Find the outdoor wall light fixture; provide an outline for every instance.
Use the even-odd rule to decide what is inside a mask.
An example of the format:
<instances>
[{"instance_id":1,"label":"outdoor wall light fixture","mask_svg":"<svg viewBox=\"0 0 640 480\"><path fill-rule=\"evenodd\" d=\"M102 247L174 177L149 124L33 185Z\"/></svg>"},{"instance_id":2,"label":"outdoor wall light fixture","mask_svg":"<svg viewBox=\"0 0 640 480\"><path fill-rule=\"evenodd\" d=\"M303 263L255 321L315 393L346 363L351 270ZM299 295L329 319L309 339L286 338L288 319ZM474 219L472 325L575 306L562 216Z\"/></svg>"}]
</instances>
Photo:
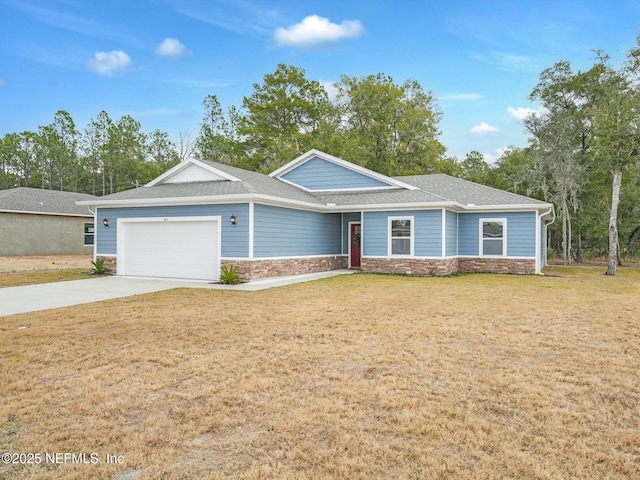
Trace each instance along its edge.
<instances>
[{"instance_id":1,"label":"outdoor wall light fixture","mask_svg":"<svg viewBox=\"0 0 640 480\"><path fill-rule=\"evenodd\" d=\"M236 223L237 219L236 219L235 215L232 215L230 218L230 222L232 225L236 225Z\"/></svg>"},{"instance_id":2,"label":"outdoor wall light fixture","mask_svg":"<svg viewBox=\"0 0 640 480\"><path fill-rule=\"evenodd\" d=\"M109 220L106 218L104 218L102 222L103 226L106 228L110 227L109 226Z\"/></svg>"}]
</instances>

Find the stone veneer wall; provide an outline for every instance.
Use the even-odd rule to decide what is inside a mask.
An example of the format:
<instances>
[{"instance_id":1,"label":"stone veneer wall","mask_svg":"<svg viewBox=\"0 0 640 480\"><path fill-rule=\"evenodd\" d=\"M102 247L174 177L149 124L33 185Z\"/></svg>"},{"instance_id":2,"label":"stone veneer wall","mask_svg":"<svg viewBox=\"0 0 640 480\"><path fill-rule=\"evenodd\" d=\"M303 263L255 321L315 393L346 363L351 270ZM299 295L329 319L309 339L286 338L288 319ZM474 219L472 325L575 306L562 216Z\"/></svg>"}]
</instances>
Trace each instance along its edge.
<instances>
[{"instance_id":1,"label":"stone veneer wall","mask_svg":"<svg viewBox=\"0 0 640 480\"><path fill-rule=\"evenodd\" d=\"M117 271L117 258L115 257L110 257L97 255L95 260L103 260L104 262L104 266L110 270L109 274L115 275Z\"/></svg>"},{"instance_id":2,"label":"stone veneer wall","mask_svg":"<svg viewBox=\"0 0 640 480\"><path fill-rule=\"evenodd\" d=\"M376 273L427 276L443 276L458 272L479 272L529 274L535 274L535 259L527 259L463 257L441 259L383 258L372 258L362 257L361 262L361 272ZM246 281L262 278L278 276L320 272L347 268L348 256L336 255L337 256L258 260L222 260L221 265L236 265L241 280ZM102 259L112 275L117 273L117 257L96 256L96 259Z\"/></svg>"},{"instance_id":3,"label":"stone veneer wall","mask_svg":"<svg viewBox=\"0 0 640 480\"><path fill-rule=\"evenodd\" d=\"M480 272L526 274L535 274L535 259L487 258L480 257L466 258L462 257L441 259L383 258L369 258L363 257L361 261L361 268L362 272L426 276L443 276L458 272Z\"/></svg>"},{"instance_id":4,"label":"stone veneer wall","mask_svg":"<svg viewBox=\"0 0 640 480\"><path fill-rule=\"evenodd\" d=\"M460 257L458 260L458 267L460 272L480 272L503 273L528 274L535 274L535 259L529 259L495 258L486 258L480 257L466 258Z\"/></svg>"},{"instance_id":5,"label":"stone veneer wall","mask_svg":"<svg viewBox=\"0 0 640 480\"><path fill-rule=\"evenodd\" d=\"M371 258L363 257L361 260L361 272L376 273L395 274L425 276L443 276L451 274L458 271L458 258L432 259L394 258Z\"/></svg>"},{"instance_id":6,"label":"stone veneer wall","mask_svg":"<svg viewBox=\"0 0 640 480\"><path fill-rule=\"evenodd\" d=\"M255 280L260 278L320 272L347 268L347 256L337 255L336 256L295 258L285 259L274 259L232 260L222 259L221 266L229 265L233 265L237 267L238 274L243 281Z\"/></svg>"}]
</instances>

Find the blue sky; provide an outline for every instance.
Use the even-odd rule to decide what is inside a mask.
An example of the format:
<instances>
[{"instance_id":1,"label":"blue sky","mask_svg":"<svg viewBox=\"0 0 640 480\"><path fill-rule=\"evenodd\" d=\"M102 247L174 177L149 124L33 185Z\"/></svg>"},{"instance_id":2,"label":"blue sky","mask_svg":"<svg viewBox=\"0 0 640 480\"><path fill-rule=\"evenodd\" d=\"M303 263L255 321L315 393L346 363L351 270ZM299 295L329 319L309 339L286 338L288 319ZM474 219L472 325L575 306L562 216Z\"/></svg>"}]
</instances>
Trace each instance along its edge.
<instances>
[{"instance_id":1,"label":"blue sky","mask_svg":"<svg viewBox=\"0 0 640 480\"><path fill-rule=\"evenodd\" d=\"M461 159L472 150L478 150L491 162L509 145L526 146L527 138L520 119L530 109L538 109L527 98L543 69L564 58L579 68L590 67L594 49L602 49L621 62L640 32L640 1L506 0L393 1L373 0L280 1L276 0L0 0L0 135L34 129L52 122L56 110L68 110L80 130L103 109L115 120L126 113L140 121L145 132L160 128L177 141L179 130L197 135L205 95L216 94L224 107L240 106L244 96L281 62L306 69L307 77L331 85L343 74L359 77L380 72L392 76L398 85L407 79L417 79L426 90L432 91L443 114L441 140L450 155Z\"/></svg>"}]
</instances>

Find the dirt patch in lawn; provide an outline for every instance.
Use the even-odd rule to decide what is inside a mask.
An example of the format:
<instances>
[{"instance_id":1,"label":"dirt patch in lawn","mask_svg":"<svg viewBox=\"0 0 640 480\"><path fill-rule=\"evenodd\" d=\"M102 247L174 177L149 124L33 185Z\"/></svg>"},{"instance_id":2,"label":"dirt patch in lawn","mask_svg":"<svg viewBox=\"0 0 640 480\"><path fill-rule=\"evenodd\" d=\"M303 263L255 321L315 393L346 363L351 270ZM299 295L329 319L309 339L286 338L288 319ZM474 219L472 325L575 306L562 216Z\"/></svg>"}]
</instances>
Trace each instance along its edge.
<instances>
[{"instance_id":1,"label":"dirt patch in lawn","mask_svg":"<svg viewBox=\"0 0 640 480\"><path fill-rule=\"evenodd\" d=\"M640 478L640 296L640 270L620 269L618 277L604 277L600 268L550 268L554 277L498 275L465 275L449 278L407 278L372 275L351 275L259 292L181 289L39 313L12 316L0 319L0 448L14 452L70 452L88 463L67 461L0 467L0 478L110 478L135 472L142 479L208 478L213 479L530 478Z\"/></svg>"},{"instance_id":2,"label":"dirt patch in lawn","mask_svg":"<svg viewBox=\"0 0 640 480\"><path fill-rule=\"evenodd\" d=\"M88 272L91 268L91 262L93 259L92 255L44 255L42 256L0 256L0 273L12 273L28 271L47 270L57 270L86 268Z\"/></svg>"}]
</instances>

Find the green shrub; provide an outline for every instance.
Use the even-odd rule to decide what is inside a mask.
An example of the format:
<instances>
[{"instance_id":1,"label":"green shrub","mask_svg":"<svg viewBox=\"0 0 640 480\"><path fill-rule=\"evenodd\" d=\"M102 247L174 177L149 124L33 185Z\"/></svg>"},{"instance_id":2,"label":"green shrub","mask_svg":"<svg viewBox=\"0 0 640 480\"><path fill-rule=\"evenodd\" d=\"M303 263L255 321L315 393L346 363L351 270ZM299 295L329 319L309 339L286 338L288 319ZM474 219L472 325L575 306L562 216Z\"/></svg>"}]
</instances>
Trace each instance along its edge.
<instances>
[{"instance_id":1,"label":"green shrub","mask_svg":"<svg viewBox=\"0 0 640 480\"><path fill-rule=\"evenodd\" d=\"M220 268L221 273L220 276L220 282L224 284L229 284L231 285L240 283L240 278L237 272L237 267L233 265L225 265Z\"/></svg>"},{"instance_id":2,"label":"green shrub","mask_svg":"<svg viewBox=\"0 0 640 480\"><path fill-rule=\"evenodd\" d=\"M100 259L91 262L93 267L90 273L93 275L105 275L109 273L110 269L104 266L104 260Z\"/></svg>"}]
</instances>

